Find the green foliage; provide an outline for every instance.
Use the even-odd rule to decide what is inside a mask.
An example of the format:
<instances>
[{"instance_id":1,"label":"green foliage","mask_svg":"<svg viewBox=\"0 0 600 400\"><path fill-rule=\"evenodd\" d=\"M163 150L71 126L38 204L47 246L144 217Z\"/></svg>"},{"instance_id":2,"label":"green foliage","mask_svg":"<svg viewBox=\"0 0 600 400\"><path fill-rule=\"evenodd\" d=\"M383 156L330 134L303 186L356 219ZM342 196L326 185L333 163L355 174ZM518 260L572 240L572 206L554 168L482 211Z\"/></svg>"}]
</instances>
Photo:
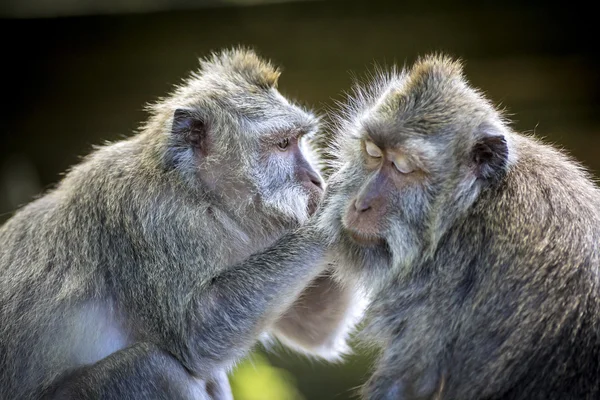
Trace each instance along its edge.
<instances>
[{"instance_id":1,"label":"green foliage","mask_svg":"<svg viewBox=\"0 0 600 400\"><path fill-rule=\"evenodd\" d=\"M231 385L234 397L237 400L304 400L304 398L297 389L295 380L291 374L283 369L272 366L265 357L259 354L254 354L240 364L239 364L230 378Z\"/></svg>"}]
</instances>

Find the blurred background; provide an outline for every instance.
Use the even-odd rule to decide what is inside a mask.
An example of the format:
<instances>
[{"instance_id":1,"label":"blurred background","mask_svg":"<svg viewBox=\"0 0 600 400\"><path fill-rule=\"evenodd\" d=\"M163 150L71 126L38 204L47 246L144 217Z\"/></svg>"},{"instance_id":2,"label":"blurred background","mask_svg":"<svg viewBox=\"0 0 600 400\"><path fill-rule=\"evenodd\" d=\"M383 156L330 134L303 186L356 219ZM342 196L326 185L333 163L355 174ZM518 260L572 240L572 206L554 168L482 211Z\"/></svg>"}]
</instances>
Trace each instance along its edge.
<instances>
[{"instance_id":1,"label":"blurred background","mask_svg":"<svg viewBox=\"0 0 600 400\"><path fill-rule=\"evenodd\" d=\"M92 149L92 145L128 136L145 119L144 105L162 96L197 66L197 58L219 48L242 44L255 48L262 55L285 67L278 85L283 93L306 105L320 110L342 98L342 92L350 87L353 74L361 76L376 64L411 63L419 55L432 51L443 51L466 60L465 72L473 84L481 88L497 104L509 110L517 130L531 132L569 151L596 175L600 172L600 62L594 46L598 39L593 12L578 5L540 1L479 1L475 2L378 0L265 1L255 0L0 0L0 36L3 42L0 65L4 90L0 120L0 224L20 206L56 183L67 168ZM277 348L266 352L260 349L248 361L240 364L230 378L236 399L354 399L357 387L366 380L372 357L360 350L344 363L335 365L307 359Z\"/></svg>"}]
</instances>

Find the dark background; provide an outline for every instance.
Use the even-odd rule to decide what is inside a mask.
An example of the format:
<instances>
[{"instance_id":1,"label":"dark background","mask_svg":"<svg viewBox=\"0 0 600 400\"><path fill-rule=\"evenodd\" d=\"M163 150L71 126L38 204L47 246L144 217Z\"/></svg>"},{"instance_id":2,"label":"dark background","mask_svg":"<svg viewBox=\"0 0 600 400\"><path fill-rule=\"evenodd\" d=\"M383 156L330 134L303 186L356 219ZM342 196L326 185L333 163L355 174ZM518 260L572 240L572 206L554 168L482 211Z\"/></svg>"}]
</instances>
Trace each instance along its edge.
<instances>
[{"instance_id":1,"label":"dark background","mask_svg":"<svg viewBox=\"0 0 600 400\"><path fill-rule=\"evenodd\" d=\"M418 56L435 50L463 58L467 77L496 103L511 112L515 129L536 134L568 151L595 173L600 172L600 98L599 59L596 54L598 36L592 11L572 3L553 6L550 2L486 1L460 3L447 1L332 1L267 2L240 0L234 2L174 0L113 0L104 2L87 0L0 0L1 67L3 84L0 124L0 223L8 218L17 207L53 185L67 168L98 144L128 135L145 119L144 105L165 94L197 65L197 58L217 49L241 44L249 46L285 68L278 85L283 93L318 111L342 98L342 92L350 87L353 73L361 76L376 64L411 63ZM332 365L279 352L269 354L270 364L289 370L305 399L343 399L351 397L353 389L367 378L368 358L357 355L344 364ZM240 388L236 398L261 399L268 395L243 393ZM259 361L255 370L262 372Z\"/></svg>"}]
</instances>

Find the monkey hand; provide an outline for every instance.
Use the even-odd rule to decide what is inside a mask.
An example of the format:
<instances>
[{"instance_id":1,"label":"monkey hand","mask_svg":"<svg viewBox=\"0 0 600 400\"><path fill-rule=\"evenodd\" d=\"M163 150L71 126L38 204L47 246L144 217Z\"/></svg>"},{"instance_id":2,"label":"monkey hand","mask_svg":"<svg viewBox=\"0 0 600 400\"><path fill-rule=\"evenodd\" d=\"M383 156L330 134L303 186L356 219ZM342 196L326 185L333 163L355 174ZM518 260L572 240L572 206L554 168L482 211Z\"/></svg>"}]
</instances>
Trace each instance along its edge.
<instances>
[{"instance_id":1,"label":"monkey hand","mask_svg":"<svg viewBox=\"0 0 600 400\"><path fill-rule=\"evenodd\" d=\"M338 193L336 189L337 186L334 181L328 183L321 202L320 203L305 225L306 229L312 230L314 235L319 235L328 246L330 246L337 242L339 234L339 229L336 229L339 223L339 208L337 205L339 204ZM336 179L333 175L331 179Z\"/></svg>"},{"instance_id":2,"label":"monkey hand","mask_svg":"<svg viewBox=\"0 0 600 400\"><path fill-rule=\"evenodd\" d=\"M310 243L318 242L319 245L326 246L330 243L326 232L320 228L318 216L318 211L304 224L295 230L296 234L305 237Z\"/></svg>"}]
</instances>

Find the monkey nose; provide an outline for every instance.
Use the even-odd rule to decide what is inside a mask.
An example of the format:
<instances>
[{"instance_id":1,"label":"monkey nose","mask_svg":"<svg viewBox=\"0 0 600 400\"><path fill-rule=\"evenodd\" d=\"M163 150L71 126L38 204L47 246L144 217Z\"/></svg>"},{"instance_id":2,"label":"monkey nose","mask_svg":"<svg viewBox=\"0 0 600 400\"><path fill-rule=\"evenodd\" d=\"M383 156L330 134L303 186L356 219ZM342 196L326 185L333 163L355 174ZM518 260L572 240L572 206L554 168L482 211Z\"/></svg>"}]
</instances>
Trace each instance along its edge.
<instances>
[{"instance_id":1,"label":"monkey nose","mask_svg":"<svg viewBox=\"0 0 600 400\"><path fill-rule=\"evenodd\" d=\"M312 184L313 184L319 188L319 189L323 189L323 185L322 181L318 175L314 172L310 171L308 171L308 178Z\"/></svg>"},{"instance_id":2,"label":"monkey nose","mask_svg":"<svg viewBox=\"0 0 600 400\"><path fill-rule=\"evenodd\" d=\"M371 207L370 203L361 199L356 199L354 202L354 206L356 211L360 213L368 211Z\"/></svg>"}]
</instances>

